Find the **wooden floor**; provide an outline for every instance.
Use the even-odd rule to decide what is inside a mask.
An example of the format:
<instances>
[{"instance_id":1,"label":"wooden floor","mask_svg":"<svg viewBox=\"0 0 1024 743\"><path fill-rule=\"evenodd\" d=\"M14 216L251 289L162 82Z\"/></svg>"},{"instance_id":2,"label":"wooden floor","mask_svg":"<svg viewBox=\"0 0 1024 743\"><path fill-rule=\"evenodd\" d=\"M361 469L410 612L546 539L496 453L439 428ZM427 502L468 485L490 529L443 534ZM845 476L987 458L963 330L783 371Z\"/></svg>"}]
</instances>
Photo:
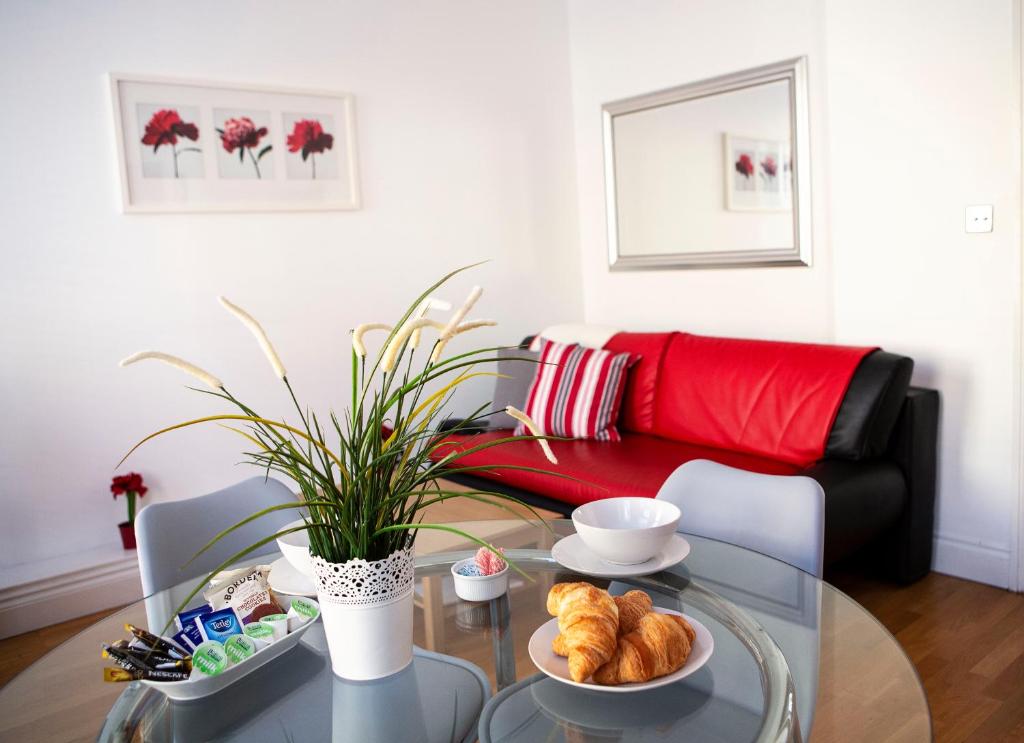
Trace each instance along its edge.
<instances>
[{"instance_id":1,"label":"wooden floor","mask_svg":"<svg viewBox=\"0 0 1024 743\"><path fill-rule=\"evenodd\" d=\"M854 574L828 576L830 581L868 609L896 636L917 668L926 689L934 722L935 740L941 742L1024 741L1024 596L987 586L934 573L911 586L899 587ZM0 686L35 659L108 613L103 612L0 641ZM500 517L509 515L473 501L454 501L434 506L427 519L437 522Z\"/></svg>"},{"instance_id":2,"label":"wooden floor","mask_svg":"<svg viewBox=\"0 0 1024 743\"><path fill-rule=\"evenodd\" d=\"M897 587L856 575L829 576L830 581L869 610L896 636L918 671L924 685L932 713L935 741L968 742L1024 741L1024 595L935 573L910 586Z\"/></svg>"}]
</instances>

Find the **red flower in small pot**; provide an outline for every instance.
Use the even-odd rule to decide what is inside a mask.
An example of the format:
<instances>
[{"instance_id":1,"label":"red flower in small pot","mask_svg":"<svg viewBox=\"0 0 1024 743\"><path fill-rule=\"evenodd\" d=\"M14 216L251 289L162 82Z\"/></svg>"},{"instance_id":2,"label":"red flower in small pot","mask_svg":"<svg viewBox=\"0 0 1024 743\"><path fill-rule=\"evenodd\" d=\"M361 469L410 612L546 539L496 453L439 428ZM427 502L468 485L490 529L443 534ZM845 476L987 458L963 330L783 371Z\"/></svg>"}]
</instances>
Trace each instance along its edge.
<instances>
[{"instance_id":1,"label":"red flower in small pot","mask_svg":"<svg viewBox=\"0 0 1024 743\"><path fill-rule=\"evenodd\" d=\"M315 154L321 153L332 148L333 144L333 135L324 131L319 121L310 119L303 119L296 122L292 132L287 138L287 145L290 152L301 152L303 162L310 158L313 180L316 176Z\"/></svg>"},{"instance_id":2,"label":"red flower in small pot","mask_svg":"<svg viewBox=\"0 0 1024 743\"><path fill-rule=\"evenodd\" d=\"M773 178L777 175L777 168L778 168L776 160L770 156L766 156L764 160L760 164L762 169L767 176Z\"/></svg>"},{"instance_id":3,"label":"red flower in small pot","mask_svg":"<svg viewBox=\"0 0 1024 743\"><path fill-rule=\"evenodd\" d=\"M136 547L134 531L135 505L136 497L142 498L149 489L143 484L143 477L138 473L132 472L125 475L115 476L112 480L110 487L114 500L120 495L126 495L128 514L128 520L119 524L123 544L126 549L132 549Z\"/></svg>"},{"instance_id":4,"label":"red flower in small pot","mask_svg":"<svg viewBox=\"0 0 1024 743\"><path fill-rule=\"evenodd\" d=\"M261 178L259 160L273 149L271 144L262 148L257 155L253 153L253 149L259 146L260 140L269 133L266 127L257 128L252 120L247 117L226 119L223 129L216 129L221 137L223 147L230 154L237 149L239 153L239 161L243 163L247 151L256 171L257 178Z\"/></svg>"},{"instance_id":5,"label":"red flower in small pot","mask_svg":"<svg viewBox=\"0 0 1024 743\"><path fill-rule=\"evenodd\" d=\"M735 164L736 171L745 177L750 178L754 173L754 165L751 157L747 154L741 154Z\"/></svg>"},{"instance_id":6,"label":"red flower in small pot","mask_svg":"<svg viewBox=\"0 0 1024 743\"><path fill-rule=\"evenodd\" d=\"M194 151L199 152L200 148L186 148L179 151L176 146L179 136L193 141L198 141L199 132L194 123L184 122L176 110L170 109L162 109L155 112L146 126L144 135L140 141L145 145L152 145L155 154L162 145L169 145L172 151L175 178L179 177L178 168L178 155L182 152Z\"/></svg>"}]
</instances>

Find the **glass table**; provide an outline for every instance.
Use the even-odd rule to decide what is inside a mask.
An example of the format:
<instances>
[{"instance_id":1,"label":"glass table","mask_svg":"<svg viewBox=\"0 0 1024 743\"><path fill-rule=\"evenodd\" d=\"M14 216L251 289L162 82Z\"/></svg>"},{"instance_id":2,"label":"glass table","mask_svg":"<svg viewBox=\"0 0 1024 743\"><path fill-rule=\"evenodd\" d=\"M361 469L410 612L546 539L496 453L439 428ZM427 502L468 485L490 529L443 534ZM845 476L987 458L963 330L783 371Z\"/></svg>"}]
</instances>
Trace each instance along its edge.
<instances>
[{"instance_id":1,"label":"glass table","mask_svg":"<svg viewBox=\"0 0 1024 743\"><path fill-rule=\"evenodd\" d=\"M544 607L547 591L556 582L579 579L552 560L549 550L556 540L573 532L571 521L529 522L511 521L469 521L458 526L503 548L532 579L512 575L508 594L489 603L466 603L455 596L449 569L474 546L447 532L421 532L418 538L414 641L418 647L412 667L392 679L358 684L332 676L322 629L313 626L297 648L255 672L221 694L201 702L173 703L158 691L140 684L103 684L98 646L123 636L124 622L145 626L144 602L133 604L86 629L23 671L0 691L0 740L86 741L267 740L399 741L403 740L488 741L787 741L926 741L932 739L928 705L917 674L895 639L864 609L833 587L781 562L729 544L687 535L693 550L683 563L657 575L621 581L586 578L616 594L637 586L649 592L657 606L684 611L708 626L715 639L715 653L702 669L676 684L637 694L611 694L568 687L539 673L526 652L530 634L549 618Z\"/></svg>"}]
</instances>

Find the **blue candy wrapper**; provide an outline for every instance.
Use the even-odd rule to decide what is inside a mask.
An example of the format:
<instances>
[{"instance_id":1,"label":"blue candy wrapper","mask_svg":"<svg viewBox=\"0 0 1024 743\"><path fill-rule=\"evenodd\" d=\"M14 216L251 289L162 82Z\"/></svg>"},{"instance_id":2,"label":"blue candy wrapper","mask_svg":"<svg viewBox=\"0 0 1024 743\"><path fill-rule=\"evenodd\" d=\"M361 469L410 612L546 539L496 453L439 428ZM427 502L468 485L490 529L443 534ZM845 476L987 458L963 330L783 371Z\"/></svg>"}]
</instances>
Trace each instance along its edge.
<instances>
[{"instance_id":1,"label":"blue candy wrapper","mask_svg":"<svg viewBox=\"0 0 1024 743\"><path fill-rule=\"evenodd\" d=\"M242 634L242 624L233 608L227 608L205 614L199 617L195 621L204 640L213 640L223 643L229 637L233 635Z\"/></svg>"}]
</instances>

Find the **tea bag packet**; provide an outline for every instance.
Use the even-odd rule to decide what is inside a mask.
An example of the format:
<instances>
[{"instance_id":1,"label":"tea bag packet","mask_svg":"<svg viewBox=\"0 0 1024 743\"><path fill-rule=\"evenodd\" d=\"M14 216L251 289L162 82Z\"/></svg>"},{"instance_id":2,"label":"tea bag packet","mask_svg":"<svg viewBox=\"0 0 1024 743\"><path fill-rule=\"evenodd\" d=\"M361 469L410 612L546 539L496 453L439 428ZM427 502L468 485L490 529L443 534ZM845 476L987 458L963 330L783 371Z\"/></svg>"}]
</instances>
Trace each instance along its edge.
<instances>
[{"instance_id":1,"label":"tea bag packet","mask_svg":"<svg viewBox=\"0 0 1024 743\"><path fill-rule=\"evenodd\" d=\"M232 636L242 634L242 624L233 608L229 607L221 610L211 612L200 617L195 620L204 641L214 640L222 643Z\"/></svg>"},{"instance_id":2,"label":"tea bag packet","mask_svg":"<svg viewBox=\"0 0 1024 743\"><path fill-rule=\"evenodd\" d=\"M292 600L291 605L287 613L288 632L293 632L308 622L316 618L319 614L319 607L316 601L305 598L297 597Z\"/></svg>"},{"instance_id":3,"label":"tea bag packet","mask_svg":"<svg viewBox=\"0 0 1024 743\"><path fill-rule=\"evenodd\" d=\"M269 614L283 613L283 609L276 600L270 590L268 578L270 569L268 565L259 565L218 574L204 596L214 611L232 607L243 623L257 621Z\"/></svg>"},{"instance_id":4,"label":"tea bag packet","mask_svg":"<svg viewBox=\"0 0 1024 743\"><path fill-rule=\"evenodd\" d=\"M175 616L175 621L180 631L173 638L189 651L194 650L203 640L196 620L214 610L208 605L198 607L180 612Z\"/></svg>"}]
</instances>

